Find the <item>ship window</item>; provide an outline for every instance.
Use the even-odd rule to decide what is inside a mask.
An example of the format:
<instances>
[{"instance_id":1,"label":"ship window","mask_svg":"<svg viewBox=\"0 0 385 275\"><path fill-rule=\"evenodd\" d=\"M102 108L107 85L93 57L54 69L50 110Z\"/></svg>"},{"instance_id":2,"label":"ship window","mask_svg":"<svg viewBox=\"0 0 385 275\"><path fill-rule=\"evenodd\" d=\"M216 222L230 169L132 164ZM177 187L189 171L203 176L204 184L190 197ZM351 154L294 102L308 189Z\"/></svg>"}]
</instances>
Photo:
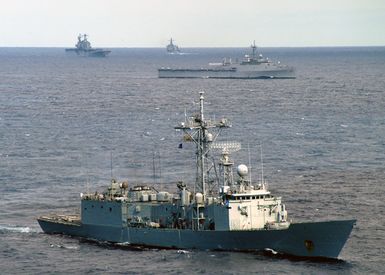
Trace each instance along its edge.
<instances>
[{"instance_id":1,"label":"ship window","mask_svg":"<svg viewBox=\"0 0 385 275\"><path fill-rule=\"evenodd\" d=\"M110 207L109 206L109 211L112 212L112 208Z\"/></svg>"},{"instance_id":2,"label":"ship window","mask_svg":"<svg viewBox=\"0 0 385 275\"><path fill-rule=\"evenodd\" d=\"M101 208L103 208L103 205L101 205Z\"/></svg>"}]
</instances>

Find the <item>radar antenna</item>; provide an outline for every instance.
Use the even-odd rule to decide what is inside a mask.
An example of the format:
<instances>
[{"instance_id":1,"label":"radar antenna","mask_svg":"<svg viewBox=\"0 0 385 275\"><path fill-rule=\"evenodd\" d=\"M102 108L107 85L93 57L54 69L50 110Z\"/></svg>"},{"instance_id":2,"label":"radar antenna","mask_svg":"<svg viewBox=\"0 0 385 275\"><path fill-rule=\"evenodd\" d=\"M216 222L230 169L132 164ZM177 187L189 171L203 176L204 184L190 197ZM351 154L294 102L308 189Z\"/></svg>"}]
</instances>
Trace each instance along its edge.
<instances>
[{"instance_id":1,"label":"radar antenna","mask_svg":"<svg viewBox=\"0 0 385 275\"><path fill-rule=\"evenodd\" d=\"M210 147L213 149L223 149L221 150L226 151L229 153L237 152L237 151L241 150L241 143L237 142L214 142L216 143L212 143Z\"/></svg>"},{"instance_id":2,"label":"radar antenna","mask_svg":"<svg viewBox=\"0 0 385 275\"><path fill-rule=\"evenodd\" d=\"M222 151L222 156L219 163L219 168L221 176L220 180L222 184L224 190L226 185L227 186L232 186L233 184L233 171L232 166L233 168L234 163L230 158L230 154L234 152L239 151L241 148L241 143L237 142L217 142L212 144L211 143L211 148L214 149L221 149Z\"/></svg>"},{"instance_id":3,"label":"radar antenna","mask_svg":"<svg viewBox=\"0 0 385 275\"><path fill-rule=\"evenodd\" d=\"M197 167L195 188L197 192L201 192L205 198L208 189L207 185L211 184L210 177L210 172L213 167L210 157L211 146L219 135L222 129L232 127L227 119L221 119L220 121L210 120L206 120L204 114L204 92L201 90L199 104L200 106L198 115L188 118L187 121L180 123L175 129L183 130L186 139L193 141L196 145ZM229 151L233 147L229 146Z\"/></svg>"}]
</instances>

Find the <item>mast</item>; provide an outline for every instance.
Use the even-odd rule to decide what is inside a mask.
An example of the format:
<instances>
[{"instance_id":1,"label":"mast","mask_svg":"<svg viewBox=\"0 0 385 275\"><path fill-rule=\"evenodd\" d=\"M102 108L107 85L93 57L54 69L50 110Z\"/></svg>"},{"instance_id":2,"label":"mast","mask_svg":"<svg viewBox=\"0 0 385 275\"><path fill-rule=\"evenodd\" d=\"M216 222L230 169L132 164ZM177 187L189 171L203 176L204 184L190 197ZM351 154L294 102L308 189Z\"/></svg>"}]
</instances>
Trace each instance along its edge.
<instances>
[{"instance_id":1,"label":"mast","mask_svg":"<svg viewBox=\"0 0 385 275\"><path fill-rule=\"evenodd\" d=\"M204 114L204 92L200 91L200 106L198 115L189 118L174 128L182 130L185 134L184 139L196 143L196 163L197 167L195 188L196 192L202 193L204 199L207 194L207 192L210 182L210 171L213 165L209 166L210 158L211 145L219 135L222 128L229 128L231 126L228 120L223 118L219 122L212 120L206 120Z\"/></svg>"},{"instance_id":2,"label":"mast","mask_svg":"<svg viewBox=\"0 0 385 275\"><path fill-rule=\"evenodd\" d=\"M205 164L206 140L205 136L206 130L205 126L203 105L204 101L203 91L201 91L200 94L200 115L199 113L200 119L199 118L200 124L200 129L198 137L199 137L198 158L198 168L200 175L199 174L200 179L198 180L200 183L203 196L203 198L205 198L206 192L206 187L205 168Z\"/></svg>"},{"instance_id":3,"label":"mast","mask_svg":"<svg viewBox=\"0 0 385 275\"><path fill-rule=\"evenodd\" d=\"M255 59L256 59L256 52L257 48L255 44L255 40L254 39L252 46L251 44L252 52L252 58Z\"/></svg>"}]
</instances>

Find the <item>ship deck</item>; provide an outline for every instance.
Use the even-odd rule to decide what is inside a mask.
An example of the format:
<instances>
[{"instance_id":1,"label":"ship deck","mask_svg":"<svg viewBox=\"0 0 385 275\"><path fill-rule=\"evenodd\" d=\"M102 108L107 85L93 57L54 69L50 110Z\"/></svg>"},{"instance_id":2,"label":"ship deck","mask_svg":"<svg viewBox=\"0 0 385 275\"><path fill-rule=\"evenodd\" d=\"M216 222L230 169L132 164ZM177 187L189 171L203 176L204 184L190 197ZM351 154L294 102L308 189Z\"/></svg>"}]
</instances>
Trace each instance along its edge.
<instances>
[{"instance_id":1,"label":"ship deck","mask_svg":"<svg viewBox=\"0 0 385 275\"><path fill-rule=\"evenodd\" d=\"M81 220L80 215L76 214L69 215L59 214L50 214L52 215L47 215L41 216L37 219L40 220L50 222L60 223L63 224L79 226L81 225Z\"/></svg>"}]
</instances>

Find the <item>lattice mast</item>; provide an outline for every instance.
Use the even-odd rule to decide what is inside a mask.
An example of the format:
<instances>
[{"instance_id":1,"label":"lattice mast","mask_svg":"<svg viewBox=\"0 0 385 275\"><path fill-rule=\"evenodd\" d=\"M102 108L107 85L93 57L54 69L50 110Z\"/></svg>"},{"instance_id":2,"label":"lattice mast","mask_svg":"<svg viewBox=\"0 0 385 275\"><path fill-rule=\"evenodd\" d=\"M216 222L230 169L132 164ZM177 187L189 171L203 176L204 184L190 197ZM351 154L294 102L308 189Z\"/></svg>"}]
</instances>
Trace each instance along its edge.
<instances>
[{"instance_id":1,"label":"lattice mast","mask_svg":"<svg viewBox=\"0 0 385 275\"><path fill-rule=\"evenodd\" d=\"M196 164L197 166L195 188L196 192L202 193L204 198L205 198L209 189L210 179L209 180L210 171L213 167L210 158L211 145L216 139L219 136L221 129L231 127L231 126L227 119L222 118L219 122L211 120L206 120L204 114L204 94L203 90L200 94L200 105L199 114L186 120L185 122L180 123L180 125L174 128L184 131L184 140L193 141L196 145Z\"/></svg>"}]
</instances>

